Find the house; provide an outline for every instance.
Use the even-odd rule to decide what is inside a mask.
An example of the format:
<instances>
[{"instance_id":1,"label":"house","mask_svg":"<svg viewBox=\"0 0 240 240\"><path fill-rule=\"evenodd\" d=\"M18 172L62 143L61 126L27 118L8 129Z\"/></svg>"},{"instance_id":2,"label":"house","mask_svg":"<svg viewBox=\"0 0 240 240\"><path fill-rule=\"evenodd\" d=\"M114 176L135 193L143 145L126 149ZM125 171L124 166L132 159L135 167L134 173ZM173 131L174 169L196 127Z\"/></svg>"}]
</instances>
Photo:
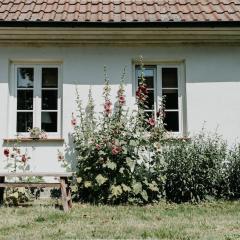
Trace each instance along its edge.
<instances>
[{"instance_id":1,"label":"house","mask_svg":"<svg viewBox=\"0 0 240 240\"><path fill-rule=\"evenodd\" d=\"M17 143L17 135L22 138L19 144L30 157L30 171L40 171L61 170L62 167L58 160L58 151L63 152L67 161L74 162L71 133L72 132L71 117L76 108L76 85L84 104L87 100L89 87L91 86L96 107L100 111L102 107L103 67L107 65L112 91L113 102L122 71L126 66L126 91L129 107L134 106L139 70L137 58L142 54L145 65L145 75L148 82L150 113L154 113L158 107L159 100L164 94L167 98L166 107L166 119L167 129L180 137L199 132L203 126L208 130L217 131L232 144L240 138L240 0L234 0L85 0L5 0L0 2L0 123L0 141L2 149ZM35 141L29 138L28 128L37 127L46 131L49 138ZM5 170L6 162L2 153L0 168Z\"/></svg>"}]
</instances>

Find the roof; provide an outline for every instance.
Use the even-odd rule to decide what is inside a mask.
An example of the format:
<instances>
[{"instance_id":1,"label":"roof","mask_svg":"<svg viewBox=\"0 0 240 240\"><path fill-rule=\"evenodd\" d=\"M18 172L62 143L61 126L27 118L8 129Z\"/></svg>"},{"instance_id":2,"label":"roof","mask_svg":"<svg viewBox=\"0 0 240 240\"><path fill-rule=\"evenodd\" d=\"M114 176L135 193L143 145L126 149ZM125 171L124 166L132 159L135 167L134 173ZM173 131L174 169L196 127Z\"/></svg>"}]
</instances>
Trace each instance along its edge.
<instances>
[{"instance_id":1,"label":"roof","mask_svg":"<svg viewBox=\"0 0 240 240\"><path fill-rule=\"evenodd\" d=\"M59 22L64 23L119 23L123 24L132 23L190 23L209 22L236 22L240 23L240 0L0 0L0 24L5 23L49 23L49 25Z\"/></svg>"}]
</instances>

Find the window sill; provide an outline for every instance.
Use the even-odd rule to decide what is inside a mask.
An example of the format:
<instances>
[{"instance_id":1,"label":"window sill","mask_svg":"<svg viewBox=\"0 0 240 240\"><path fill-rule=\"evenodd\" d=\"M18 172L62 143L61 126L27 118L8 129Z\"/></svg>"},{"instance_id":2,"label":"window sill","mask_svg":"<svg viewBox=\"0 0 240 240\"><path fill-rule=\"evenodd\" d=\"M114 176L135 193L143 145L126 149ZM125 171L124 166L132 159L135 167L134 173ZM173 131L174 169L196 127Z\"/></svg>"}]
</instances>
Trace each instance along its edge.
<instances>
[{"instance_id":1,"label":"window sill","mask_svg":"<svg viewBox=\"0 0 240 240\"><path fill-rule=\"evenodd\" d=\"M64 142L64 139L62 138L51 138L41 139L37 139L25 137L20 137L22 138L4 138L3 141L6 142Z\"/></svg>"}]
</instances>

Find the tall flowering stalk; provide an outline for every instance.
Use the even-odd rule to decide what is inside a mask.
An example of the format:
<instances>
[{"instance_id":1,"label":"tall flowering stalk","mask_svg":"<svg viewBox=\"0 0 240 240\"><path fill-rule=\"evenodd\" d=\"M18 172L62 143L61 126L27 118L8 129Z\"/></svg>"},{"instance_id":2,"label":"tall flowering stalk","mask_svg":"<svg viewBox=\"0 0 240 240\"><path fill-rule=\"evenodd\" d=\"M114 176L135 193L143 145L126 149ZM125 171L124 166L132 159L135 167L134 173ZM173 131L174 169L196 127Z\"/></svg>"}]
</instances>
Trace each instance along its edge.
<instances>
[{"instance_id":1,"label":"tall flowering stalk","mask_svg":"<svg viewBox=\"0 0 240 240\"><path fill-rule=\"evenodd\" d=\"M109 79L108 79L106 66L104 67L105 81L105 85L103 90L104 104L104 116L109 117L111 115L112 111L112 103L110 99L110 96L111 88L109 84Z\"/></svg>"}]
</instances>

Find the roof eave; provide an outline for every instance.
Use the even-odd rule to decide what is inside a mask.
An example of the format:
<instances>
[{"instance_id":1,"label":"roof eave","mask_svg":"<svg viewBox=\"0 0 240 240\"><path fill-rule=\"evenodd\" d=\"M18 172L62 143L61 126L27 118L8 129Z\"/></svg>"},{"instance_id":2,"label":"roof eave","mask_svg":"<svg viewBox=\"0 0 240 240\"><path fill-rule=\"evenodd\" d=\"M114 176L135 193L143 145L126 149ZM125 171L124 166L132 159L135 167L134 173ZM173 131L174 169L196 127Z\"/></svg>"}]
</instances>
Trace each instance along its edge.
<instances>
[{"instance_id":1,"label":"roof eave","mask_svg":"<svg viewBox=\"0 0 240 240\"><path fill-rule=\"evenodd\" d=\"M218 28L227 27L231 28L240 27L240 21L193 21L189 22L185 21L171 21L163 22L165 21L151 22L141 22L137 21L131 22L123 22L125 21L119 22L96 22L84 21L86 22L73 21L69 22L65 21L0 21L0 27L34 27L63 28L70 28L68 27L75 28L104 28L108 27L115 28L155 28L159 27L162 28L166 27L167 28L207 28L205 27L212 28Z\"/></svg>"}]
</instances>

